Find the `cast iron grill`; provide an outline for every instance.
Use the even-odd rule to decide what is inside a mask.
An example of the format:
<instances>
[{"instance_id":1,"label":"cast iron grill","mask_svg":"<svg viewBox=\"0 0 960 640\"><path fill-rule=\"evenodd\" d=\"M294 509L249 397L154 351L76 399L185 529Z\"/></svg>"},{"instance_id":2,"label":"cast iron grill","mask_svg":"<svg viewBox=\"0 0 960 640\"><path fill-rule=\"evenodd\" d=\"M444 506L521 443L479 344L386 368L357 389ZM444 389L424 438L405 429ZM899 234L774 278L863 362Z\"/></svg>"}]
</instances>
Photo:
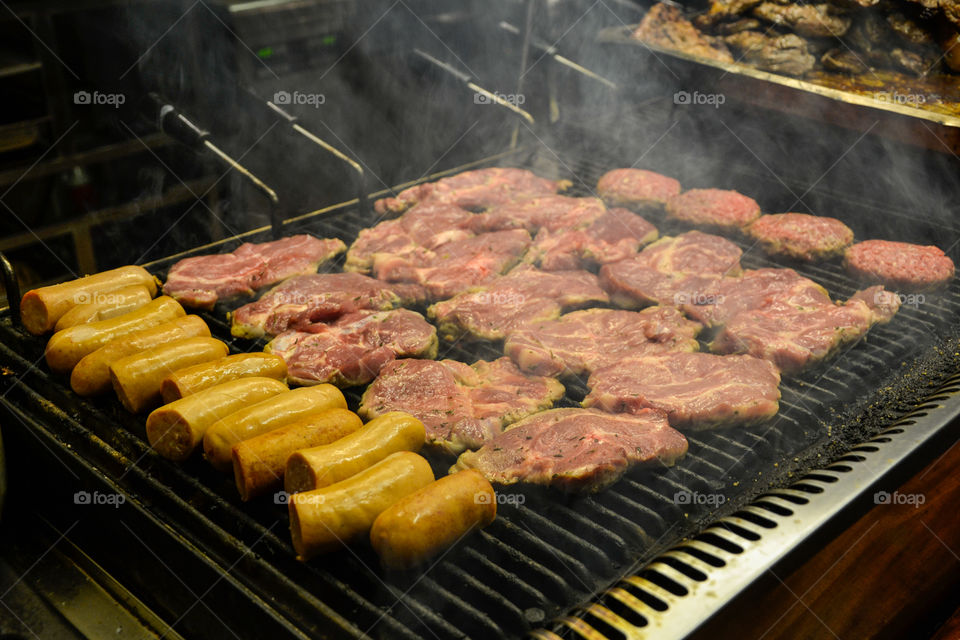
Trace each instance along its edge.
<instances>
[{"instance_id":1,"label":"cast iron grill","mask_svg":"<svg viewBox=\"0 0 960 640\"><path fill-rule=\"evenodd\" d=\"M80 437L111 454L103 457L104 473L139 503L180 532L267 605L303 632L345 637L410 638L519 637L582 604L716 519L738 512L739 516L700 534L671 565L666 561L611 590L605 606L589 605L591 624L602 631L620 628L623 620L641 626L650 612L664 609L722 557L718 547L734 554L778 513L790 509L791 497L804 498L802 490L779 490L762 501L768 508L743 506L768 487L783 484L788 469L811 469L818 453L826 460L876 432L876 426L843 424L839 417L848 405L869 402L890 378L916 374L911 360L932 351L960 317L960 282L915 307L905 306L889 325L872 329L866 338L814 370L783 381L780 413L772 420L756 427L689 434L690 453L673 468L637 468L608 490L594 496L566 496L533 487L505 487L497 521L466 539L426 571L392 574L379 570L374 552L361 545L306 564L295 562L288 535L286 510L268 498L243 505L230 478L218 474L197 458L178 466L154 454L145 441L142 417L130 417L112 398L90 401L75 397L63 380L30 365L42 358L43 341L27 336L4 314L1 325L3 357L21 379L6 382L7 398L51 423L62 424L64 442ZM616 156L562 157L540 147L520 150L483 163L527 167L551 178L574 178L573 194L586 195L601 173L624 163ZM350 239L374 219L344 205L288 222L286 231ZM845 299L858 288L835 262L807 266L789 265L825 286L834 298ZM468 362L502 356L499 345L464 342L442 346L440 355ZM231 339L221 308L204 315L216 336L228 341L235 352L259 348L263 343ZM774 191L779 186L743 170L753 185L740 188L764 202L763 190ZM888 406L889 416L900 416L915 408L922 394L918 391ZM234 248L227 242L214 249L202 248L148 265L161 276L175 260L187 255ZM779 266L753 249L744 255L744 267ZM582 384L572 383L561 405L575 407L586 391ZM589 626L580 618L566 618L566 627L589 638ZM718 504L683 503L682 496L717 495ZM352 408L356 408L362 388L345 392ZM436 471L444 472L451 461L432 459ZM679 230L657 219L662 235ZM805 484L812 493L823 490L813 479ZM849 215L875 215L870 206ZM266 240L262 231L244 239Z\"/></svg>"}]
</instances>

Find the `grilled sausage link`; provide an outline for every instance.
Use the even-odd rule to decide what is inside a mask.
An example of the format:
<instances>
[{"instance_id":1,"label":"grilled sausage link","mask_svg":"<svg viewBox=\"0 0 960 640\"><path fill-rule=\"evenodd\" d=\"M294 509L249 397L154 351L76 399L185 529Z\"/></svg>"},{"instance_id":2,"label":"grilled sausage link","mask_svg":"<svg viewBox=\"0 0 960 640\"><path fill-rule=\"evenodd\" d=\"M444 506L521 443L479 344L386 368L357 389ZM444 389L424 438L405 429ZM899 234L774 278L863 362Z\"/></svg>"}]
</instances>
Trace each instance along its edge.
<instances>
[{"instance_id":1,"label":"grilled sausage link","mask_svg":"<svg viewBox=\"0 0 960 640\"><path fill-rule=\"evenodd\" d=\"M89 323L113 318L135 310L149 303L152 299L149 289L142 285L136 285L105 293L98 293L93 296L93 301L89 303L76 305L59 318L53 330L58 331L77 325Z\"/></svg>"},{"instance_id":2,"label":"grilled sausage link","mask_svg":"<svg viewBox=\"0 0 960 640\"><path fill-rule=\"evenodd\" d=\"M334 408L307 417L274 430L236 444L232 450L233 467L236 484L241 497L245 501L282 486L285 467L288 457L297 450L329 444L355 432L363 426L361 419L354 413L345 409Z\"/></svg>"},{"instance_id":3,"label":"grilled sausage link","mask_svg":"<svg viewBox=\"0 0 960 640\"><path fill-rule=\"evenodd\" d=\"M237 443L276 429L314 413L333 408L347 408L345 398L338 388L328 384L295 389L278 395L232 414L210 426L204 436L204 457L219 471L229 471L232 466L232 447Z\"/></svg>"},{"instance_id":4,"label":"grilled sausage link","mask_svg":"<svg viewBox=\"0 0 960 640\"><path fill-rule=\"evenodd\" d=\"M187 459L200 444L207 429L218 420L288 390L285 384L272 378L250 377L226 382L204 390L156 409L147 417L146 432L150 444L161 456L179 462Z\"/></svg>"},{"instance_id":5,"label":"grilled sausage link","mask_svg":"<svg viewBox=\"0 0 960 640\"><path fill-rule=\"evenodd\" d=\"M409 569L425 562L455 543L473 529L487 526L495 520L497 508L495 494L491 485L478 470L465 470L440 479L403 498L381 513L373 523L370 535L372 545L387 569Z\"/></svg>"},{"instance_id":6,"label":"grilled sausage link","mask_svg":"<svg viewBox=\"0 0 960 640\"><path fill-rule=\"evenodd\" d=\"M171 372L181 368L223 357L230 351L226 344L213 338L205 337L195 337L164 344L118 360L110 365L111 382L123 406L132 413L137 413L161 401L161 381Z\"/></svg>"},{"instance_id":7,"label":"grilled sausage link","mask_svg":"<svg viewBox=\"0 0 960 640\"><path fill-rule=\"evenodd\" d=\"M185 315L185 311L173 298L161 296L137 310L112 319L74 326L58 332L51 337L46 347L46 361L51 370L57 373L69 373L83 357L105 345L109 341L126 336L137 331L169 322Z\"/></svg>"},{"instance_id":8,"label":"grilled sausage link","mask_svg":"<svg viewBox=\"0 0 960 640\"><path fill-rule=\"evenodd\" d=\"M419 452L425 441L425 427L419 420L407 413L396 411L384 414L372 420L361 429L333 443L295 452L288 458L285 473L285 490L289 493L318 489L343 480L365 469L396 452L403 451Z\"/></svg>"},{"instance_id":9,"label":"grilled sausage link","mask_svg":"<svg viewBox=\"0 0 960 640\"><path fill-rule=\"evenodd\" d=\"M107 392L112 389L109 367L117 360L151 348L186 338L199 337L210 337L210 331L203 319L195 315L188 315L148 329L143 329L109 342L95 351L83 357L72 370L70 381L72 389L81 396L89 396Z\"/></svg>"},{"instance_id":10,"label":"grilled sausage link","mask_svg":"<svg viewBox=\"0 0 960 640\"><path fill-rule=\"evenodd\" d=\"M171 374L162 382L164 403L168 403L221 383L244 377L266 377L284 381L287 374L286 362L280 357L260 352L229 355L222 359L185 368Z\"/></svg>"},{"instance_id":11,"label":"grilled sausage link","mask_svg":"<svg viewBox=\"0 0 960 640\"><path fill-rule=\"evenodd\" d=\"M25 328L34 335L40 335L53 329L59 319L69 310L76 305L92 302L97 294L106 293L130 286L137 285L145 286L153 297L157 291L157 280L142 267L130 265L62 283L32 290L23 295L20 305L21 320Z\"/></svg>"},{"instance_id":12,"label":"grilled sausage link","mask_svg":"<svg viewBox=\"0 0 960 640\"><path fill-rule=\"evenodd\" d=\"M300 560L305 561L318 554L331 551L365 536L379 514L402 498L433 482L434 478L430 465L424 458L412 452L405 451L395 453L348 479L325 488L291 495L288 504L292 542Z\"/></svg>"}]
</instances>

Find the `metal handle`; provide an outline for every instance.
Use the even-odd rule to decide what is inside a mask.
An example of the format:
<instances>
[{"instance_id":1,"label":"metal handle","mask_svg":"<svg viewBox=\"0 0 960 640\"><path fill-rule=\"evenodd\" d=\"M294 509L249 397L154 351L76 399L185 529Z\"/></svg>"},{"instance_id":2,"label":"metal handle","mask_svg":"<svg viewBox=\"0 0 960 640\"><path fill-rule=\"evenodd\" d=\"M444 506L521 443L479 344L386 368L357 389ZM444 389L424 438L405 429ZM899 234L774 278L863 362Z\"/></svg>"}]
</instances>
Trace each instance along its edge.
<instances>
[{"instance_id":1,"label":"metal handle","mask_svg":"<svg viewBox=\"0 0 960 640\"><path fill-rule=\"evenodd\" d=\"M0 276L3 282L11 315L11 321L16 325L20 323L20 312L19 308L21 296L19 284L12 265L4 254L0 251Z\"/></svg>"}]
</instances>

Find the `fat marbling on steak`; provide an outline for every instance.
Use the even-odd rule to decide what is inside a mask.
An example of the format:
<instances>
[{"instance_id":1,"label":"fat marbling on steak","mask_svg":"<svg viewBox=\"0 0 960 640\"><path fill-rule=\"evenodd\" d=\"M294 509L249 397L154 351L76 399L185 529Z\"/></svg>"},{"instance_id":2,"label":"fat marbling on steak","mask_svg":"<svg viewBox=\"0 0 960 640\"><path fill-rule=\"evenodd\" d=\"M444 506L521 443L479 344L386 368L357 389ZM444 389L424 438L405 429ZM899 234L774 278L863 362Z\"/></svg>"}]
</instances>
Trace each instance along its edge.
<instances>
[{"instance_id":1,"label":"fat marbling on steak","mask_svg":"<svg viewBox=\"0 0 960 640\"><path fill-rule=\"evenodd\" d=\"M416 185L402 191L397 196L377 200L374 205L376 212L382 214L401 213L419 202L443 203L455 205L467 209L483 209L520 199L557 193L570 185L569 181L554 181L539 177L529 170L510 168L487 168L464 172L432 182Z\"/></svg>"},{"instance_id":2,"label":"fat marbling on steak","mask_svg":"<svg viewBox=\"0 0 960 640\"><path fill-rule=\"evenodd\" d=\"M738 230L760 217L761 211L759 204L751 198L732 190L710 189L692 189L670 199L666 206L668 217L695 225L699 225L722 230Z\"/></svg>"},{"instance_id":3,"label":"fat marbling on steak","mask_svg":"<svg viewBox=\"0 0 960 640\"><path fill-rule=\"evenodd\" d=\"M891 289L905 291L920 291L932 289L943 285L953 279L955 268L953 261L938 247L883 240L869 240L852 245L846 250L844 258L847 269L855 277L867 282L878 282Z\"/></svg>"},{"instance_id":4,"label":"fat marbling on steak","mask_svg":"<svg viewBox=\"0 0 960 640\"><path fill-rule=\"evenodd\" d=\"M559 317L562 311L585 307L608 302L608 296L601 288L595 275L583 270L552 272L545 272L527 265L519 265L506 274L485 285L433 305L428 310L429 316L437 322L441 337L452 341L466 334L489 340L501 340L513 331L530 323Z\"/></svg>"},{"instance_id":5,"label":"fat marbling on steak","mask_svg":"<svg viewBox=\"0 0 960 640\"><path fill-rule=\"evenodd\" d=\"M375 256L373 270L376 277L386 282L412 283L421 285L432 300L447 299L472 287L488 283L517 263L530 245L531 239L524 229L486 233L447 243L433 250L419 249L405 256Z\"/></svg>"},{"instance_id":6,"label":"fat marbling on steak","mask_svg":"<svg viewBox=\"0 0 960 640\"><path fill-rule=\"evenodd\" d=\"M241 296L250 296L259 290L275 284L291 276L312 273L346 249L345 243L338 239L320 239L303 234L263 243L244 243L231 253L198 256L184 259L171 266L162 291L186 306L211 310L218 301Z\"/></svg>"},{"instance_id":7,"label":"fat marbling on steak","mask_svg":"<svg viewBox=\"0 0 960 640\"><path fill-rule=\"evenodd\" d=\"M287 364L288 378L297 384L306 385L330 383L343 387L365 384L374 379L385 364L399 358L436 358L438 347L437 330L419 314L405 309L384 311L360 311L342 316L334 322L308 325L304 330L283 332L267 344L263 351L281 356Z\"/></svg>"},{"instance_id":8,"label":"fat marbling on steak","mask_svg":"<svg viewBox=\"0 0 960 640\"><path fill-rule=\"evenodd\" d=\"M618 168L610 171L601 176L597 184L597 193L608 205L635 208L651 208L662 209L668 200L681 192L681 186L678 180L651 171L633 168Z\"/></svg>"},{"instance_id":9,"label":"fat marbling on steak","mask_svg":"<svg viewBox=\"0 0 960 640\"><path fill-rule=\"evenodd\" d=\"M468 448L478 448L501 432L504 427L528 415L551 407L564 393L564 386L552 378L528 376L520 372L508 358L500 358L491 362L478 361L471 365L451 360L396 360L385 365L363 395L357 414L367 420L391 411L406 411L421 420L427 428L427 444L456 455Z\"/></svg>"},{"instance_id":10,"label":"fat marbling on steak","mask_svg":"<svg viewBox=\"0 0 960 640\"><path fill-rule=\"evenodd\" d=\"M634 256L641 248L657 239L659 233L655 227L640 216L624 208L614 208L607 211L585 228L554 231L544 228L540 229L525 260L535 264L546 271L588 268L619 261Z\"/></svg>"},{"instance_id":11,"label":"fat marbling on steak","mask_svg":"<svg viewBox=\"0 0 960 640\"><path fill-rule=\"evenodd\" d=\"M608 309L591 309L569 313L557 319L529 325L511 333L504 344L505 353L523 370L538 375L563 376L583 376L633 354L698 351L696 336L702 325L685 318L676 308L657 306L639 312Z\"/></svg>"},{"instance_id":12,"label":"fat marbling on steak","mask_svg":"<svg viewBox=\"0 0 960 640\"><path fill-rule=\"evenodd\" d=\"M804 261L825 260L842 254L845 248L853 242L854 234L852 230L839 220L830 217L816 216L800 213L782 213L762 216L753 222L746 230L749 236L756 240L767 253L773 255L781 255Z\"/></svg>"},{"instance_id":13,"label":"fat marbling on steak","mask_svg":"<svg viewBox=\"0 0 960 640\"><path fill-rule=\"evenodd\" d=\"M519 421L476 451L463 453L450 471L477 469L492 483L507 485L520 482L550 486L563 490L598 491L614 483L632 466L640 464L671 466L686 453L688 446L686 438L668 424L665 414L656 410L646 410L631 414L613 414L591 409L563 408L539 413Z\"/></svg>"},{"instance_id":14,"label":"fat marbling on steak","mask_svg":"<svg viewBox=\"0 0 960 640\"><path fill-rule=\"evenodd\" d=\"M692 231L674 237L664 237L645 248L634 257L604 266L599 273L602 287L610 294L612 302L626 308L637 308L652 304L679 305L699 296L712 282L724 276L737 276L741 274L740 258L742 251L735 244L719 236Z\"/></svg>"},{"instance_id":15,"label":"fat marbling on steak","mask_svg":"<svg viewBox=\"0 0 960 640\"><path fill-rule=\"evenodd\" d=\"M471 219L468 225L470 229L478 233L511 229L525 229L533 234L542 228L551 231L585 228L607 211L601 199L588 197L571 197L559 195L547 195L511 201L477 214Z\"/></svg>"},{"instance_id":16,"label":"fat marbling on steak","mask_svg":"<svg viewBox=\"0 0 960 640\"><path fill-rule=\"evenodd\" d=\"M267 335L277 335L291 329L300 329L314 323L333 320L345 314L362 310L385 310L397 307L401 299L391 290L390 285L357 273L333 273L329 274L315 274L292 277L262 295L259 300L240 307L231 314L231 333L238 337L255 338Z\"/></svg>"},{"instance_id":17,"label":"fat marbling on steak","mask_svg":"<svg viewBox=\"0 0 960 640\"><path fill-rule=\"evenodd\" d=\"M779 371L771 362L750 356L723 356L698 352L633 356L596 371L589 377L588 386L591 390L582 405L614 412L633 412L651 408L665 412L671 425L676 428L698 430L724 426L741 426L761 422L774 416L779 408Z\"/></svg>"}]
</instances>

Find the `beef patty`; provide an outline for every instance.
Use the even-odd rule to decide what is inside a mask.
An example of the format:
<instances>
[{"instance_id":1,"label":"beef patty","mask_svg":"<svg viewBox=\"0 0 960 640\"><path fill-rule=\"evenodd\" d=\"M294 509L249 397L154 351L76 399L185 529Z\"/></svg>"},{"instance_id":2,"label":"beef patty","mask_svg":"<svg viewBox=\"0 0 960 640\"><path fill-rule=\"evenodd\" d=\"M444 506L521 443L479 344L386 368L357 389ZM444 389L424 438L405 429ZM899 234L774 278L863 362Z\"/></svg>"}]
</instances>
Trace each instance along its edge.
<instances>
[{"instance_id":1,"label":"beef patty","mask_svg":"<svg viewBox=\"0 0 960 640\"><path fill-rule=\"evenodd\" d=\"M669 199L680 194L682 185L676 179L650 171L632 168L621 168L609 171L599 178L597 185L597 194L611 206L621 206L633 208L651 208L662 209Z\"/></svg>"},{"instance_id":2,"label":"beef patty","mask_svg":"<svg viewBox=\"0 0 960 640\"><path fill-rule=\"evenodd\" d=\"M735 191L716 189L692 189L670 199L666 206L668 217L695 225L704 226L720 230L738 230L751 223L761 215L761 209L757 202L751 198Z\"/></svg>"},{"instance_id":3,"label":"beef patty","mask_svg":"<svg viewBox=\"0 0 960 640\"><path fill-rule=\"evenodd\" d=\"M784 214L763 215L747 227L747 233L770 255L781 255L800 260L808 261L825 260L842 254L844 249L853 242L854 235L852 230L838 219L799 213L782 213Z\"/></svg>"},{"instance_id":4,"label":"beef patty","mask_svg":"<svg viewBox=\"0 0 960 640\"><path fill-rule=\"evenodd\" d=\"M930 290L945 284L953 278L955 271L954 263L942 250L935 246L926 246L894 241L878 240L869 240L855 244L847 249L844 256L845 264L852 276L867 282L879 282L891 290L914 291Z\"/></svg>"}]
</instances>

